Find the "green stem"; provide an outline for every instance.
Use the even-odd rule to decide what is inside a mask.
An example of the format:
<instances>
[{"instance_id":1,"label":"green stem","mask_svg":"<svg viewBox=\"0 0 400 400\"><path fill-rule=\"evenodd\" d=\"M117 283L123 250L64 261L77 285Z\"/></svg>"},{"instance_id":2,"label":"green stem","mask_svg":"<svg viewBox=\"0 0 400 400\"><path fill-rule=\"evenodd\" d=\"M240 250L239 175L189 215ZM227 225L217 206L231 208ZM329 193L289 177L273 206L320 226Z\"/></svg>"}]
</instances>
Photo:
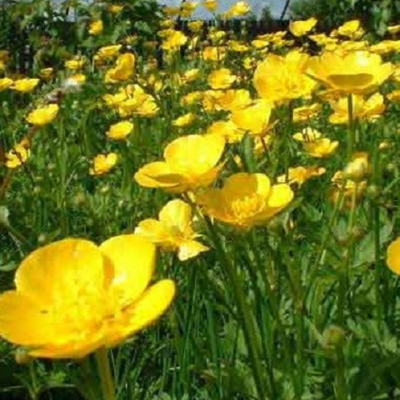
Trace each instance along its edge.
<instances>
[{"instance_id":1,"label":"green stem","mask_svg":"<svg viewBox=\"0 0 400 400\"><path fill-rule=\"evenodd\" d=\"M266 394L263 373L263 369L261 361L261 353L256 332L255 323L246 301L244 289L240 278L233 263L226 253L222 242L219 236L211 222L207 217L203 217L206 224L219 258L222 262L233 290L234 297L237 304L239 321L243 330L244 336L249 354L253 372L254 379L258 397L259 400L266 399Z\"/></svg>"},{"instance_id":2,"label":"green stem","mask_svg":"<svg viewBox=\"0 0 400 400\"><path fill-rule=\"evenodd\" d=\"M345 366L343 350L340 346L336 350L336 354L335 377L335 394L337 400L348 400L347 388L347 384L345 374Z\"/></svg>"},{"instance_id":3,"label":"green stem","mask_svg":"<svg viewBox=\"0 0 400 400\"><path fill-rule=\"evenodd\" d=\"M95 356L96 360L101 383L102 392L103 396L103 400L116 400L114 384L109 361L108 356L108 352L105 347L101 347L95 352Z\"/></svg>"}]
</instances>

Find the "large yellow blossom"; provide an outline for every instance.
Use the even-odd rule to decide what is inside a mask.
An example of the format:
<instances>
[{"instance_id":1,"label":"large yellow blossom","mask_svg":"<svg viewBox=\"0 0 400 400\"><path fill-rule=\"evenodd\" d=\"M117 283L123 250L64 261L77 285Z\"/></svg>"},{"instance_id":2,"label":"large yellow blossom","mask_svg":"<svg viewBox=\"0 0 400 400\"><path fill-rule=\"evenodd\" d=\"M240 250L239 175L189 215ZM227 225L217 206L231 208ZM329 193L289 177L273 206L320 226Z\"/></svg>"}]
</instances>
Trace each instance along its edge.
<instances>
[{"instance_id":1,"label":"large yellow blossom","mask_svg":"<svg viewBox=\"0 0 400 400\"><path fill-rule=\"evenodd\" d=\"M190 205L181 200L177 199L169 202L163 207L159 214L159 220L152 219L148 219L141 221L135 231L136 234L146 237L153 243L168 251L177 251L179 260L183 261L196 256L200 253L209 250L206 246L195 240L199 235L194 230L192 224L192 210Z\"/></svg>"},{"instance_id":2,"label":"large yellow blossom","mask_svg":"<svg viewBox=\"0 0 400 400\"><path fill-rule=\"evenodd\" d=\"M282 210L290 203L293 198L293 192L288 184L280 184L272 185L269 179L266 175L258 173L253 174L243 173L238 173L229 177L226 181L222 189L208 189L196 196L196 200L202 208L203 212L211 217L241 229L248 229L256 225L265 225L275 215Z\"/></svg>"},{"instance_id":3,"label":"large yellow blossom","mask_svg":"<svg viewBox=\"0 0 400 400\"><path fill-rule=\"evenodd\" d=\"M268 55L265 60L258 65L254 75L254 85L257 91L262 98L275 102L284 103L294 99L309 97L317 83L305 74L305 71L309 57L307 54L295 50L290 52L285 56L281 56L273 54Z\"/></svg>"},{"instance_id":4,"label":"large yellow blossom","mask_svg":"<svg viewBox=\"0 0 400 400\"><path fill-rule=\"evenodd\" d=\"M150 163L141 168L135 175L135 179L141 186L154 188L159 187L171 192L178 193L195 190L197 188L210 185L216 178L222 165L217 165L222 155L225 145L225 141L223 137L219 135L189 135L177 139L172 142L165 148L164 155L165 161L159 161Z\"/></svg>"},{"instance_id":5,"label":"large yellow blossom","mask_svg":"<svg viewBox=\"0 0 400 400\"><path fill-rule=\"evenodd\" d=\"M158 319L166 311L174 296L175 288L174 281L162 280L148 287L154 271L155 261L155 246L144 238L134 235L122 235L109 239L98 246L88 240L71 238L52 243L36 250L26 257L17 271L15 279L16 290L8 291L0 295L0 336L17 345L27 347L30 355L35 357L58 358L81 358L103 346L109 347L116 345Z\"/></svg>"},{"instance_id":6,"label":"large yellow blossom","mask_svg":"<svg viewBox=\"0 0 400 400\"><path fill-rule=\"evenodd\" d=\"M134 72L135 62L135 58L134 54L130 53L125 53L120 55L117 59L115 67L107 71L105 78L105 82L109 83L113 83L121 81L125 81L131 78Z\"/></svg>"},{"instance_id":7,"label":"large yellow blossom","mask_svg":"<svg viewBox=\"0 0 400 400\"><path fill-rule=\"evenodd\" d=\"M325 52L322 56L313 58L309 60L307 72L310 76L323 83L332 89L348 94L363 94L371 92L377 89L383 82L387 80L394 70L392 63L382 63L382 59L379 55L364 51L349 52L351 53L333 52Z\"/></svg>"},{"instance_id":8,"label":"large yellow blossom","mask_svg":"<svg viewBox=\"0 0 400 400\"><path fill-rule=\"evenodd\" d=\"M60 107L56 104L50 104L43 107L38 108L29 113L26 119L29 123L35 126L43 126L53 121L57 115Z\"/></svg>"}]
</instances>

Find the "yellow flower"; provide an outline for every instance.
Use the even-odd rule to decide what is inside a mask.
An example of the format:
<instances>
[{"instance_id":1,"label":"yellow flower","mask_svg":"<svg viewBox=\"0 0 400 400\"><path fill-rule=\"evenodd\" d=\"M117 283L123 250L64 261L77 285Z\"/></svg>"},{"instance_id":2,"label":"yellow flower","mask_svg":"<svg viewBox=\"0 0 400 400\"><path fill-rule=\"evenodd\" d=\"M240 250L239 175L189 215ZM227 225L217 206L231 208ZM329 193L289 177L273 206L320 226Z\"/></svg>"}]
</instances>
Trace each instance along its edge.
<instances>
[{"instance_id":1,"label":"yellow flower","mask_svg":"<svg viewBox=\"0 0 400 400\"><path fill-rule=\"evenodd\" d=\"M40 80L36 78L31 78L33 79L27 78L23 78L25 79L19 79L14 81L11 87L14 90L24 93L30 92L39 84Z\"/></svg>"},{"instance_id":2,"label":"yellow flower","mask_svg":"<svg viewBox=\"0 0 400 400\"><path fill-rule=\"evenodd\" d=\"M226 68L221 68L217 70L216 70L209 74L208 79L208 83L211 87L213 89L225 89L230 87L236 80L236 76L232 74L230 70Z\"/></svg>"},{"instance_id":3,"label":"yellow flower","mask_svg":"<svg viewBox=\"0 0 400 400\"><path fill-rule=\"evenodd\" d=\"M105 78L105 83L113 83L127 80L131 78L134 74L135 60L135 56L131 53L124 53L117 58L115 67L107 71Z\"/></svg>"},{"instance_id":4,"label":"yellow flower","mask_svg":"<svg viewBox=\"0 0 400 400\"><path fill-rule=\"evenodd\" d=\"M189 1L185 1L181 3L181 5L180 16L184 18L189 18L193 13L198 5L198 3Z\"/></svg>"},{"instance_id":5,"label":"yellow flower","mask_svg":"<svg viewBox=\"0 0 400 400\"><path fill-rule=\"evenodd\" d=\"M206 9L211 12L215 12L217 8L218 5L217 0L204 0L203 4Z\"/></svg>"},{"instance_id":6,"label":"yellow flower","mask_svg":"<svg viewBox=\"0 0 400 400\"><path fill-rule=\"evenodd\" d=\"M391 63L382 63L381 56L364 51L357 51L344 54L337 52L325 52L322 56L309 59L307 74L322 82L331 88L345 93L364 94L375 90L393 73L393 67Z\"/></svg>"},{"instance_id":7,"label":"yellow flower","mask_svg":"<svg viewBox=\"0 0 400 400\"><path fill-rule=\"evenodd\" d=\"M383 96L377 93L366 99L362 96L358 95L353 95L352 100L352 114L354 119L361 120L374 121L382 115L386 108ZM329 120L332 124L348 124L348 98L346 97L335 101L331 101L330 104L334 111L334 113L330 115Z\"/></svg>"},{"instance_id":8,"label":"yellow flower","mask_svg":"<svg viewBox=\"0 0 400 400\"><path fill-rule=\"evenodd\" d=\"M318 131L310 127L308 127L299 132L298 132L293 135L293 139L300 142L311 142L321 138L321 133Z\"/></svg>"},{"instance_id":9,"label":"yellow flower","mask_svg":"<svg viewBox=\"0 0 400 400\"><path fill-rule=\"evenodd\" d=\"M93 167L89 170L90 175L94 175L96 176L105 174L111 170L113 168L117 161L118 157L116 153L110 153L106 155L100 154L95 157L93 161Z\"/></svg>"},{"instance_id":10,"label":"yellow flower","mask_svg":"<svg viewBox=\"0 0 400 400\"><path fill-rule=\"evenodd\" d=\"M352 20L347 22L346 22L337 29L337 33L342 36L348 37L352 39L357 39L361 37L364 33L359 20Z\"/></svg>"},{"instance_id":11,"label":"yellow flower","mask_svg":"<svg viewBox=\"0 0 400 400\"><path fill-rule=\"evenodd\" d=\"M20 166L26 162L30 155L30 151L29 148L30 144L29 141L24 141L24 140L19 143L15 145L13 149L6 153L5 158L6 159L5 163L6 167L10 169L14 169Z\"/></svg>"},{"instance_id":12,"label":"yellow flower","mask_svg":"<svg viewBox=\"0 0 400 400\"><path fill-rule=\"evenodd\" d=\"M270 127L269 122L273 106L271 102L266 100L258 100L251 105L245 108L233 111L230 118L233 123L238 127L248 132L252 135L259 135L263 136L267 133Z\"/></svg>"},{"instance_id":13,"label":"yellow flower","mask_svg":"<svg viewBox=\"0 0 400 400\"><path fill-rule=\"evenodd\" d=\"M197 68L192 68L194 69L187 70L181 77L182 82L185 83L189 83L199 78L200 74L200 70Z\"/></svg>"},{"instance_id":14,"label":"yellow flower","mask_svg":"<svg viewBox=\"0 0 400 400\"><path fill-rule=\"evenodd\" d=\"M98 50L97 55L102 59L107 59L112 57L118 54L122 46L123 45L110 45L112 46L108 46L102 47Z\"/></svg>"},{"instance_id":15,"label":"yellow flower","mask_svg":"<svg viewBox=\"0 0 400 400\"><path fill-rule=\"evenodd\" d=\"M300 187L307 181L312 178L319 176L325 173L326 169L321 167L313 166L307 167L299 166L297 167L288 169L288 174L281 175L277 178L277 182L282 183L296 184Z\"/></svg>"},{"instance_id":16,"label":"yellow flower","mask_svg":"<svg viewBox=\"0 0 400 400\"><path fill-rule=\"evenodd\" d=\"M397 239L392 242L391 243L388 247L387 252L387 259L386 259L388 267L395 273L400 276L400 237L397 238Z\"/></svg>"},{"instance_id":17,"label":"yellow flower","mask_svg":"<svg viewBox=\"0 0 400 400\"><path fill-rule=\"evenodd\" d=\"M203 59L209 61L221 61L225 58L226 54L226 48L221 46L208 46L204 48L202 55Z\"/></svg>"},{"instance_id":18,"label":"yellow flower","mask_svg":"<svg viewBox=\"0 0 400 400\"><path fill-rule=\"evenodd\" d=\"M216 110L220 110L233 111L241 109L250 105L252 101L250 96L250 92L245 89L231 89L223 92L218 92L218 94L213 100Z\"/></svg>"},{"instance_id":19,"label":"yellow flower","mask_svg":"<svg viewBox=\"0 0 400 400\"><path fill-rule=\"evenodd\" d=\"M89 34L94 35L98 35L103 31L104 27L104 25L102 20L98 20L91 22L89 26Z\"/></svg>"},{"instance_id":20,"label":"yellow flower","mask_svg":"<svg viewBox=\"0 0 400 400\"><path fill-rule=\"evenodd\" d=\"M52 77L54 73L54 69L50 67L48 68L44 68L40 70L39 74L40 78L48 80L48 79L52 78Z\"/></svg>"},{"instance_id":21,"label":"yellow flower","mask_svg":"<svg viewBox=\"0 0 400 400\"><path fill-rule=\"evenodd\" d=\"M317 19L313 17L309 19L301 21L291 21L289 25L289 30L294 36L299 37L303 36L313 29L317 23Z\"/></svg>"},{"instance_id":22,"label":"yellow flower","mask_svg":"<svg viewBox=\"0 0 400 400\"><path fill-rule=\"evenodd\" d=\"M195 240L199 235L193 230L192 223L192 211L190 205L179 199L168 202L162 209L159 214L159 220L151 219L147 219L140 222L134 233L145 237L157 246L159 246L167 251L177 251L179 260L183 261L196 256L201 252L207 251L209 249L201 243Z\"/></svg>"},{"instance_id":23,"label":"yellow flower","mask_svg":"<svg viewBox=\"0 0 400 400\"><path fill-rule=\"evenodd\" d=\"M339 199L343 198L344 202L344 206L348 208L354 207L356 203L362 196L367 186L367 181L355 181L351 179L346 178L343 171L337 171L331 180L333 184L333 187L331 191L331 200L336 203Z\"/></svg>"},{"instance_id":24,"label":"yellow flower","mask_svg":"<svg viewBox=\"0 0 400 400\"><path fill-rule=\"evenodd\" d=\"M364 152L358 152L353 155L351 159L348 163L343 171L343 178L351 180L355 182L359 182L365 179L370 172L370 168L369 157L368 153Z\"/></svg>"},{"instance_id":25,"label":"yellow flower","mask_svg":"<svg viewBox=\"0 0 400 400\"><path fill-rule=\"evenodd\" d=\"M317 158L326 158L330 156L337 148L340 142L336 141L332 141L327 138L322 138L309 142L303 142L303 149L307 152L309 156Z\"/></svg>"},{"instance_id":26,"label":"yellow flower","mask_svg":"<svg viewBox=\"0 0 400 400\"><path fill-rule=\"evenodd\" d=\"M317 103L315 103L310 105L298 107L293 110L293 122L297 123L300 122L308 122L317 117L320 112L322 109L322 105Z\"/></svg>"},{"instance_id":27,"label":"yellow flower","mask_svg":"<svg viewBox=\"0 0 400 400\"><path fill-rule=\"evenodd\" d=\"M136 235L122 235L108 239L99 246L88 240L71 238L58 241L35 250L24 259L18 269L15 278L16 290L7 291L0 295L0 336L14 344L26 347L30 356L48 358L82 358L101 347L111 347L117 345L155 321L163 314L172 302L175 292L175 283L170 280L162 280L149 286L154 272L155 260L155 246L144 238Z\"/></svg>"},{"instance_id":28,"label":"yellow flower","mask_svg":"<svg viewBox=\"0 0 400 400\"><path fill-rule=\"evenodd\" d=\"M215 135L190 135L176 139L167 146L164 151L164 161L153 162L142 167L135 175L135 179L140 185L145 187L162 188L169 192L180 193L188 191L192 191L200 187L208 186L215 180L222 165L217 165L221 157L225 147L225 141L223 137Z\"/></svg>"},{"instance_id":29,"label":"yellow flower","mask_svg":"<svg viewBox=\"0 0 400 400\"><path fill-rule=\"evenodd\" d=\"M186 35L180 31L174 30L172 30L172 31L163 42L161 47L165 50L175 51L179 49L184 45L185 45L188 39Z\"/></svg>"},{"instance_id":30,"label":"yellow flower","mask_svg":"<svg viewBox=\"0 0 400 400\"><path fill-rule=\"evenodd\" d=\"M184 127L191 124L194 121L195 117L193 113L190 112L186 114L179 117L172 122L172 125L178 127Z\"/></svg>"},{"instance_id":31,"label":"yellow flower","mask_svg":"<svg viewBox=\"0 0 400 400\"><path fill-rule=\"evenodd\" d=\"M204 213L215 219L242 229L248 229L256 225L264 225L268 223L270 219L282 210L290 203L293 198L293 192L288 184L283 184L272 185L269 179L266 175L258 173L254 174L238 173L229 177L221 189L207 189L199 194L196 199Z\"/></svg>"},{"instance_id":32,"label":"yellow flower","mask_svg":"<svg viewBox=\"0 0 400 400\"><path fill-rule=\"evenodd\" d=\"M388 25L387 30L391 35L395 35L399 33L400 31L400 25L391 25L393 26L389 26Z\"/></svg>"},{"instance_id":33,"label":"yellow flower","mask_svg":"<svg viewBox=\"0 0 400 400\"><path fill-rule=\"evenodd\" d=\"M13 80L9 78L5 77L4 78L0 78L0 92L5 90L9 88L13 83Z\"/></svg>"},{"instance_id":34,"label":"yellow flower","mask_svg":"<svg viewBox=\"0 0 400 400\"><path fill-rule=\"evenodd\" d=\"M305 72L309 56L296 50L288 53L285 57L272 54L268 55L266 59L258 65L254 75L253 83L257 91L262 98L275 102L281 103L285 103L291 100L309 96L316 86L316 82L307 76Z\"/></svg>"},{"instance_id":35,"label":"yellow flower","mask_svg":"<svg viewBox=\"0 0 400 400\"><path fill-rule=\"evenodd\" d=\"M131 134L134 128L134 124L132 122L128 121L121 121L117 123L110 126L109 130L106 132L106 136L111 139L116 140L122 140L126 139L127 136Z\"/></svg>"},{"instance_id":36,"label":"yellow flower","mask_svg":"<svg viewBox=\"0 0 400 400\"><path fill-rule=\"evenodd\" d=\"M82 58L78 59L74 59L65 61L64 65L67 69L75 71L76 70L82 69L85 63L85 60Z\"/></svg>"},{"instance_id":37,"label":"yellow flower","mask_svg":"<svg viewBox=\"0 0 400 400\"><path fill-rule=\"evenodd\" d=\"M244 135L244 131L240 129L231 121L215 121L209 126L207 130L207 134L218 135L223 136L228 143L236 143L241 141Z\"/></svg>"},{"instance_id":38,"label":"yellow flower","mask_svg":"<svg viewBox=\"0 0 400 400\"><path fill-rule=\"evenodd\" d=\"M238 17L242 16L246 14L250 11L250 6L247 2L243 1L239 1L236 3L228 10L227 15L228 18L234 17Z\"/></svg>"},{"instance_id":39,"label":"yellow flower","mask_svg":"<svg viewBox=\"0 0 400 400\"><path fill-rule=\"evenodd\" d=\"M108 9L111 13L116 14L120 13L123 10L124 6L125 5L119 4L113 4L109 5Z\"/></svg>"},{"instance_id":40,"label":"yellow flower","mask_svg":"<svg viewBox=\"0 0 400 400\"><path fill-rule=\"evenodd\" d=\"M60 107L56 104L50 104L43 107L38 108L29 113L26 119L31 125L38 126L43 126L53 121L57 115Z\"/></svg>"},{"instance_id":41,"label":"yellow flower","mask_svg":"<svg viewBox=\"0 0 400 400\"><path fill-rule=\"evenodd\" d=\"M188 28L189 28L191 32L196 33L200 32L204 24L204 21L198 20L196 21L190 21L188 24Z\"/></svg>"}]
</instances>

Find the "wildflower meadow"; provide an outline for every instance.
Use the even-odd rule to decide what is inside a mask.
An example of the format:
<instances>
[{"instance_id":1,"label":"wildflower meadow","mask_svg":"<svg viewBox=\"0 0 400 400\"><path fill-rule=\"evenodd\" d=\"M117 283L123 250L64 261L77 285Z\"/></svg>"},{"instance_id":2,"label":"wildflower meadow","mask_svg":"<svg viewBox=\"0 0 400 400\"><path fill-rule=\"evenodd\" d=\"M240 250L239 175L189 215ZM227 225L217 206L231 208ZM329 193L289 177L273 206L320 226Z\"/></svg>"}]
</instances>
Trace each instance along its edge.
<instances>
[{"instance_id":1,"label":"wildflower meadow","mask_svg":"<svg viewBox=\"0 0 400 400\"><path fill-rule=\"evenodd\" d=\"M361 18L351 18L329 30L315 17L287 22L287 28L259 33L246 29L250 5L240 0L227 11L219 14L217 0L184 1L177 7L162 7L149 0L80 2L68 0L56 7L46 0L3 4L0 28L0 400L400 400L400 236L400 26L393 22L373 32ZM203 8L214 15L210 23L191 17L197 8Z\"/></svg>"}]
</instances>

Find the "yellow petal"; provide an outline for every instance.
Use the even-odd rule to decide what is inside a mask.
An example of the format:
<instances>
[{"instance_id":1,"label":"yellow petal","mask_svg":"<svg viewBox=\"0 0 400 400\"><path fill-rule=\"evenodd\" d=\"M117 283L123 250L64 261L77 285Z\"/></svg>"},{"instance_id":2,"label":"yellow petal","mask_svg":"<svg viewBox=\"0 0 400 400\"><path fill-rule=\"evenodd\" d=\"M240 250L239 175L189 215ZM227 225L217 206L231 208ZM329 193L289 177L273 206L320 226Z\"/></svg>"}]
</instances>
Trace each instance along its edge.
<instances>
[{"instance_id":1,"label":"yellow petal","mask_svg":"<svg viewBox=\"0 0 400 400\"><path fill-rule=\"evenodd\" d=\"M175 295L175 283L171 280L163 280L158 282L149 288L138 301L125 309L120 320L117 320L114 325L111 326L107 341L107 347L115 346L126 338L143 329L158 319L167 309L171 303Z\"/></svg>"},{"instance_id":2,"label":"yellow petal","mask_svg":"<svg viewBox=\"0 0 400 400\"><path fill-rule=\"evenodd\" d=\"M169 202L163 207L159 214L159 220L164 224L170 227L176 227L181 232L185 232L191 224L192 216L192 211L190 205L181 200L177 199Z\"/></svg>"},{"instance_id":3,"label":"yellow petal","mask_svg":"<svg viewBox=\"0 0 400 400\"><path fill-rule=\"evenodd\" d=\"M196 256L201 252L207 251L208 247L199 242L192 240L190 241L184 242L180 247L179 245L178 253L178 257L180 261L184 261L188 259L192 258Z\"/></svg>"},{"instance_id":4,"label":"yellow petal","mask_svg":"<svg viewBox=\"0 0 400 400\"><path fill-rule=\"evenodd\" d=\"M102 243L100 249L104 256L110 261L114 268L114 278L111 284L113 289L118 293L121 303L123 306L134 301L141 295L148 285L153 274L155 265L155 247L149 240L137 235L129 234L131 235L122 235L114 237Z\"/></svg>"},{"instance_id":5,"label":"yellow petal","mask_svg":"<svg viewBox=\"0 0 400 400\"><path fill-rule=\"evenodd\" d=\"M271 194L268 200L268 207L274 208L278 208L285 207L293 198L294 194L289 185L285 184L276 184L278 185L274 185L271 189Z\"/></svg>"},{"instance_id":6,"label":"yellow petal","mask_svg":"<svg viewBox=\"0 0 400 400\"><path fill-rule=\"evenodd\" d=\"M400 275L400 237L399 237L389 245L387 252L387 263L390 269L397 274Z\"/></svg>"},{"instance_id":7,"label":"yellow petal","mask_svg":"<svg viewBox=\"0 0 400 400\"><path fill-rule=\"evenodd\" d=\"M0 336L15 344L29 346L44 344L52 340L53 337L60 334L57 326L53 326L52 319L47 312L46 307L36 302L31 298L15 291L7 291L0 296Z\"/></svg>"},{"instance_id":8,"label":"yellow petal","mask_svg":"<svg viewBox=\"0 0 400 400\"><path fill-rule=\"evenodd\" d=\"M37 301L43 304L49 304L62 293L63 297L68 297L73 291L72 298L82 288L85 292L89 287L91 291L101 291L104 286L104 267L102 254L94 243L81 239L66 239L49 244L40 248L29 254L21 264L16 273L15 282L18 291L23 294L26 293Z\"/></svg>"}]
</instances>

